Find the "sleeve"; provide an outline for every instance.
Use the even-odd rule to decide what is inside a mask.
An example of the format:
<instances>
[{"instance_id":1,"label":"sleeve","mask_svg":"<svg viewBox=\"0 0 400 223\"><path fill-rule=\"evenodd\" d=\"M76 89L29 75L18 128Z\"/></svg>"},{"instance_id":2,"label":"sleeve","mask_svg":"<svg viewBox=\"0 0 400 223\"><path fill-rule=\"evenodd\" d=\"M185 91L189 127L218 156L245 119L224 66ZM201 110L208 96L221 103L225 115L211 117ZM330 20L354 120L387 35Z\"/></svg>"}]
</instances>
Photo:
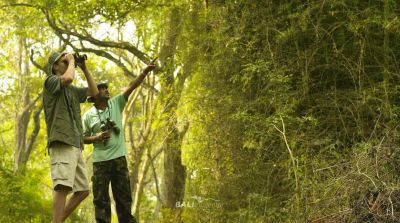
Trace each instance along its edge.
<instances>
[{"instance_id":1,"label":"sleeve","mask_svg":"<svg viewBox=\"0 0 400 223\"><path fill-rule=\"evenodd\" d=\"M124 109L126 102L125 98L122 93L118 94L116 97L118 106L120 107L121 111Z\"/></svg>"},{"instance_id":2,"label":"sleeve","mask_svg":"<svg viewBox=\"0 0 400 223\"><path fill-rule=\"evenodd\" d=\"M45 81L45 89L49 91L52 94L54 94L61 90L61 87L60 80L59 76L55 75L51 75L47 77Z\"/></svg>"},{"instance_id":3,"label":"sleeve","mask_svg":"<svg viewBox=\"0 0 400 223\"><path fill-rule=\"evenodd\" d=\"M79 102L82 103L86 102L87 96L87 89L89 88L80 88L73 86L71 87L73 87L75 92L76 92Z\"/></svg>"},{"instance_id":4,"label":"sleeve","mask_svg":"<svg viewBox=\"0 0 400 223\"><path fill-rule=\"evenodd\" d=\"M122 112L125 106L126 102L125 98L121 92L120 94L119 94L115 96L110 100L112 104L113 103L118 109L119 107L119 111Z\"/></svg>"}]
</instances>

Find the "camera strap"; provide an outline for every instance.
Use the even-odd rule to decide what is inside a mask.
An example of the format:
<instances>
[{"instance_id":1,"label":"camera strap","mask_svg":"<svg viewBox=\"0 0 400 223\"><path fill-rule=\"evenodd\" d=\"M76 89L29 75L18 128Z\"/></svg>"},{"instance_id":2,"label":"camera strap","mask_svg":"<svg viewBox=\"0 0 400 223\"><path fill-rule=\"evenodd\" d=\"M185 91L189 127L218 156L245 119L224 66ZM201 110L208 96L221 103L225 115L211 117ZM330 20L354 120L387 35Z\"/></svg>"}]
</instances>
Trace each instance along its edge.
<instances>
[{"instance_id":1,"label":"camera strap","mask_svg":"<svg viewBox=\"0 0 400 223\"><path fill-rule=\"evenodd\" d=\"M95 106L97 114L99 118L101 124L104 123L105 123L104 120L101 119L101 116L99 112L99 108L98 110ZM109 106L108 105L106 109L108 109L108 118L112 119L111 118L111 114Z\"/></svg>"}]
</instances>

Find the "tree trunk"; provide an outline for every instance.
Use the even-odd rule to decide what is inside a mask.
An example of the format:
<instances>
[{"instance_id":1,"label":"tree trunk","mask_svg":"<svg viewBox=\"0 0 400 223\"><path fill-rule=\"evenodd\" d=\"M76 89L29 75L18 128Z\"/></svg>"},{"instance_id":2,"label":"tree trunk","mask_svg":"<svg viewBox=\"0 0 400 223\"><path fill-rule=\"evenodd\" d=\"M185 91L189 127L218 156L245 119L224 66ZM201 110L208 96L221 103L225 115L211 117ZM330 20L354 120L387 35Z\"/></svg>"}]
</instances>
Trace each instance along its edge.
<instances>
[{"instance_id":1,"label":"tree trunk","mask_svg":"<svg viewBox=\"0 0 400 223\"><path fill-rule=\"evenodd\" d=\"M130 146L131 148L129 163L130 169L130 176L132 197L133 203L133 207L135 215L138 220L140 219L139 212L140 202L140 197L142 193L144 185L144 177L147 171L145 167L142 171L143 174L139 177L141 169L142 161L145 150L145 148L151 147L148 142L150 142L153 140L148 140L149 136L152 132L151 131L151 126L153 119L153 110L152 106L153 96L153 89L148 89L147 95L143 97L142 91L138 89L135 94L130 97L126 106L124 110L124 129L128 130ZM132 117L134 112L134 106L139 98L141 98L142 104L141 109L143 120L141 124L139 129L134 132L134 127L132 121L130 121L130 117ZM137 136L135 139L135 135Z\"/></svg>"},{"instance_id":2,"label":"tree trunk","mask_svg":"<svg viewBox=\"0 0 400 223\"><path fill-rule=\"evenodd\" d=\"M162 151L161 149L155 152L155 153L152 157L150 147L147 151L147 156L146 158L142 169L140 178L138 179L138 183L136 188L134 204L133 205L133 209L138 221L140 221L139 217L140 207L140 199L143 193L145 186L149 181L145 178L147 178L147 174L150 167L154 168L153 163L154 161L161 152ZM158 188L157 178L156 180L155 178L156 187ZM158 195L158 190L157 193Z\"/></svg>"},{"instance_id":3,"label":"tree trunk","mask_svg":"<svg viewBox=\"0 0 400 223\"><path fill-rule=\"evenodd\" d=\"M185 179L186 175L185 168L182 164L181 153L182 136L177 127L176 109L178 104L183 86L176 83L182 83L182 79L178 81L174 75L176 67L174 61L175 49L177 45L177 39L180 31L181 21L180 13L178 8L173 8L169 18L169 28L167 32L165 41L160 54L160 61L162 66L165 70L165 73L161 79L162 104L164 105L164 109L162 116L165 120L164 130L166 137L163 147L164 155L164 176L162 190L164 204L164 208L169 209L171 214L170 219L174 222L181 222L181 210L177 207L177 203L183 201L185 185Z\"/></svg>"},{"instance_id":4,"label":"tree trunk","mask_svg":"<svg viewBox=\"0 0 400 223\"><path fill-rule=\"evenodd\" d=\"M34 128L28 140L28 127L31 115L31 111L34 106L38 100L42 97L42 93L39 93L34 99L30 100L29 97L29 76L30 72L29 65L29 55L28 50L26 46L25 39L21 37L19 44L19 51L18 64L16 67L18 78L18 85L17 90L22 93L19 96L18 102L22 102L21 104L17 103L17 107L16 110L17 112L15 120L15 131L14 138L15 142L14 151L14 172L23 172L32 150L38 134L40 129L40 114L42 110L42 106L37 109L34 114L33 118L34 124Z\"/></svg>"},{"instance_id":5,"label":"tree trunk","mask_svg":"<svg viewBox=\"0 0 400 223\"><path fill-rule=\"evenodd\" d=\"M180 210L177 205L178 202L182 203L184 195L185 182L186 172L185 168L182 164L181 153L181 144L182 140L178 131L175 126L170 125L171 131L164 145L164 170L163 199L165 207L172 210L173 218L174 222L180 222Z\"/></svg>"},{"instance_id":6,"label":"tree trunk","mask_svg":"<svg viewBox=\"0 0 400 223\"><path fill-rule=\"evenodd\" d=\"M25 44L25 40L21 37L19 41L19 50L17 70L18 80L18 90L20 93L18 101L22 103L16 105L18 106L16 109L18 112L16 116L15 133L14 161L14 171L17 172L23 164L21 160L22 155L26 147L27 130L31 113L29 109L25 109L29 104L29 87L28 83L29 67L29 59L26 48Z\"/></svg>"}]
</instances>

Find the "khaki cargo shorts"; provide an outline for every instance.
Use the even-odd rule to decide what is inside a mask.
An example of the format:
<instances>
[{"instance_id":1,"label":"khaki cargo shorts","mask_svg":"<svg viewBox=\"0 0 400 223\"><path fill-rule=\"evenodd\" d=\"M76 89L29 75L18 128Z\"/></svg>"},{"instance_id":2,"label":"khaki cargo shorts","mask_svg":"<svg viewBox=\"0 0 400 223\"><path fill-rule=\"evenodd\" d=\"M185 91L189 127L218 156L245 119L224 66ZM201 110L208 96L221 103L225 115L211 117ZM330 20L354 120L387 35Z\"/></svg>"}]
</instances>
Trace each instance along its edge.
<instances>
[{"instance_id":1,"label":"khaki cargo shorts","mask_svg":"<svg viewBox=\"0 0 400 223\"><path fill-rule=\"evenodd\" d=\"M64 144L55 144L57 145L52 145L49 149L50 160L51 164L50 171L51 169L51 176L53 183L53 191L57 185L62 185L67 186L71 188L72 192L83 191L88 191L89 189L88 181L86 164L84 161L82 154L81 149L75 147L70 145Z\"/></svg>"}]
</instances>

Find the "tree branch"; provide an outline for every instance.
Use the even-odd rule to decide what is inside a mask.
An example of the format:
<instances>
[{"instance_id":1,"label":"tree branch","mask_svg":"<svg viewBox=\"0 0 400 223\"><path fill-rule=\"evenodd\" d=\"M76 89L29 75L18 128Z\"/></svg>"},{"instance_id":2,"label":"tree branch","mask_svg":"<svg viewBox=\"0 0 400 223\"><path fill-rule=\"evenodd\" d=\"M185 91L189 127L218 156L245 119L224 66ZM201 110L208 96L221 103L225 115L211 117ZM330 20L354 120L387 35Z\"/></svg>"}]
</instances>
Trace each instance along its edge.
<instances>
[{"instance_id":1,"label":"tree branch","mask_svg":"<svg viewBox=\"0 0 400 223\"><path fill-rule=\"evenodd\" d=\"M29 4L27 3L10 3L12 4L2 5L1 4L0 8L17 7L27 7L39 9L41 8L41 6Z\"/></svg>"},{"instance_id":2,"label":"tree branch","mask_svg":"<svg viewBox=\"0 0 400 223\"><path fill-rule=\"evenodd\" d=\"M29 59L30 57L30 60L34 66L43 71L46 73L47 73L47 72L46 68L45 68L47 64L44 66L42 66L33 59L33 55L34 53L32 49L31 52Z\"/></svg>"},{"instance_id":3,"label":"tree branch","mask_svg":"<svg viewBox=\"0 0 400 223\"><path fill-rule=\"evenodd\" d=\"M102 47L106 47L122 49L126 50L134 55L138 58L143 62L147 64L150 62L150 58L143 52L131 44L127 42L121 42L105 41L99 40L89 35L83 35L77 32L69 31L71 30L64 29L58 26L57 25L54 19L50 18L49 12L44 10L45 16L47 20L50 27L57 33L62 35L63 34L74 36L82 40L90 42L92 44Z\"/></svg>"},{"instance_id":4,"label":"tree branch","mask_svg":"<svg viewBox=\"0 0 400 223\"><path fill-rule=\"evenodd\" d=\"M91 48L86 48L81 41L81 48L77 48L77 47L73 45L71 41L63 37L62 33L56 32L55 34L64 42L66 43L73 48L74 51L79 52L86 52L93 53L101 57L103 57L113 62L124 71L122 72L127 76L131 78L135 78L137 76L133 74L133 72L128 69L123 62L122 62L111 54L103 50L99 50ZM143 83L143 86L151 89L156 92L158 92L158 90L153 86L148 85L147 83Z\"/></svg>"},{"instance_id":5,"label":"tree branch","mask_svg":"<svg viewBox=\"0 0 400 223\"><path fill-rule=\"evenodd\" d=\"M149 154L148 152L148 157L151 165L154 178L156 186L157 196L162 205L163 203L159 187L159 184L154 163L155 158L160 154L161 154L162 150L163 149L159 149L154 155L155 156L151 156L150 152Z\"/></svg>"},{"instance_id":6,"label":"tree branch","mask_svg":"<svg viewBox=\"0 0 400 223\"><path fill-rule=\"evenodd\" d=\"M35 61L33 57L34 57L34 52L32 49L31 52L30 57L29 55L30 60L34 66L40 70L41 70L45 73L49 75L49 71L50 71L48 67L48 63L46 62L44 66L42 66L36 61ZM65 41L64 40L64 44L60 47L59 51L61 51L65 50L65 49L67 45Z\"/></svg>"},{"instance_id":7,"label":"tree branch","mask_svg":"<svg viewBox=\"0 0 400 223\"><path fill-rule=\"evenodd\" d=\"M29 111L34 105L38 99L42 97L43 92L40 92L34 99L30 101L30 103L26 106L25 107L22 111L21 114L23 114Z\"/></svg>"},{"instance_id":8,"label":"tree branch","mask_svg":"<svg viewBox=\"0 0 400 223\"><path fill-rule=\"evenodd\" d=\"M31 152L33 148L33 145L38 135L40 128L40 114L43 108L43 104L34 114L34 129L32 132L27 145L23 154L22 161L23 163L27 162Z\"/></svg>"},{"instance_id":9,"label":"tree branch","mask_svg":"<svg viewBox=\"0 0 400 223\"><path fill-rule=\"evenodd\" d=\"M109 53L103 50L99 50L88 48L83 47L80 49L77 48L71 44L68 44L77 52L88 52L93 53L97 55L105 58L113 62L119 67L123 70L124 74L129 77L134 77L136 76L132 74L134 73L128 69L121 61L114 57Z\"/></svg>"}]
</instances>

